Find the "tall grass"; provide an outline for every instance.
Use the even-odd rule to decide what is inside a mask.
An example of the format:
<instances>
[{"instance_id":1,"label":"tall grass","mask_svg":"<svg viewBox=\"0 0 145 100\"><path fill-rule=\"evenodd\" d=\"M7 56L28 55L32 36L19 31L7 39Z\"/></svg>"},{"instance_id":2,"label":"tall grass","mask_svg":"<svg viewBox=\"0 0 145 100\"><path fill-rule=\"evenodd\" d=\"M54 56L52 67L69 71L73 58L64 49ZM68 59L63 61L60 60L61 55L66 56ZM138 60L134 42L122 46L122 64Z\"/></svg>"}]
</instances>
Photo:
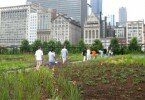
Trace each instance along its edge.
<instances>
[{"instance_id":1,"label":"tall grass","mask_svg":"<svg viewBox=\"0 0 145 100\"><path fill-rule=\"evenodd\" d=\"M32 100L49 99L56 99L56 98L60 100L61 99L66 98L70 100L76 100L76 99L70 99L72 98L79 98L79 92L77 88L68 82L64 79L60 78L57 78L53 77L53 75L52 71L45 68L42 69L38 71L32 70L28 72L16 73L18 72L8 73L1 73L0 76L0 96L2 100L10 100L8 99L17 100ZM63 89L59 90L58 89L63 87ZM80 99L77 99L78 100Z\"/></svg>"}]
</instances>

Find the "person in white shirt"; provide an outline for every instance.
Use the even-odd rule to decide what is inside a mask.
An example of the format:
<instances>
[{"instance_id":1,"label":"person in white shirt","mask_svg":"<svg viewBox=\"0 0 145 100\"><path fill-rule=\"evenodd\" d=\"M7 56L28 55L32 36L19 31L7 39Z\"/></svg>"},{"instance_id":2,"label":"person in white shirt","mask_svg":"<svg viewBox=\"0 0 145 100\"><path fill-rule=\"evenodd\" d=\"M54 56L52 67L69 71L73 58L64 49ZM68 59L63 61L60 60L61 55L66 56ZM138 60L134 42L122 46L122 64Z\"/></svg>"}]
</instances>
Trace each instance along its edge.
<instances>
[{"instance_id":1,"label":"person in white shirt","mask_svg":"<svg viewBox=\"0 0 145 100\"><path fill-rule=\"evenodd\" d=\"M88 47L87 52L87 60L91 60L91 51Z\"/></svg>"},{"instance_id":2,"label":"person in white shirt","mask_svg":"<svg viewBox=\"0 0 145 100\"><path fill-rule=\"evenodd\" d=\"M36 64L36 68L38 71L40 66L41 66L43 58L43 52L40 46L39 48L35 53Z\"/></svg>"},{"instance_id":3,"label":"person in white shirt","mask_svg":"<svg viewBox=\"0 0 145 100\"><path fill-rule=\"evenodd\" d=\"M63 64L65 63L67 58L68 52L68 51L65 46L64 47L61 51L61 55Z\"/></svg>"},{"instance_id":4,"label":"person in white shirt","mask_svg":"<svg viewBox=\"0 0 145 100\"><path fill-rule=\"evenodd\" d=\"M55 65L55 53L52 48L51 51L50 50L48 54L49 60L49 65L52 66L50 65Z\"/></svg>"}]
</instances>

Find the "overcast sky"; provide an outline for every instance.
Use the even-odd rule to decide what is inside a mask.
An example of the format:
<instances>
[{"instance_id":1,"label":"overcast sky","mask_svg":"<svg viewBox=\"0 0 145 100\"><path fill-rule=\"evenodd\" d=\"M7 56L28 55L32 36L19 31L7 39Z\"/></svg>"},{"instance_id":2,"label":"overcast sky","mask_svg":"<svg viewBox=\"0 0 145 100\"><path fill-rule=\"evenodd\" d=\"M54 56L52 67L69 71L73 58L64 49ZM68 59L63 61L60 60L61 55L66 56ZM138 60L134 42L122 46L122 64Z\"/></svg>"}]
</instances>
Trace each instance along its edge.
<instances>
[{"instance_id":1,"label":"overcast sky","mask_svg":"<svg viewBox=\"0 0 145 100\"><path fill-rule=\"evenodd\" d=\"M118 11L120 7L125 7L127 8L128 20L138 20L145 19L145 0L103 0L103 15L106 15L115 14L116 22L118 19ZM16 5L20 5L25 4L26 0L0 0L0 7L11 6Z\"/></svg>"}]
</instances>

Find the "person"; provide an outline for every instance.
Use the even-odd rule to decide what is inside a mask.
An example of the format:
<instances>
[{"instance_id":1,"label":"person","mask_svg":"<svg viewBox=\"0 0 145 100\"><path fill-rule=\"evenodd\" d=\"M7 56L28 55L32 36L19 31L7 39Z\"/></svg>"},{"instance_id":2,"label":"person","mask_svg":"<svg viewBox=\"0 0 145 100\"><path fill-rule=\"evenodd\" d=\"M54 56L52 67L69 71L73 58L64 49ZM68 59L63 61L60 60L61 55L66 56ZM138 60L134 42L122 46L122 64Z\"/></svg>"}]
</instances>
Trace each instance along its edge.
<instances>
[{"instance_id":1,"label":"person","mask_svg":"<svg viewBox=\"0 0 145 100\"><path fill-rule=\"evenodd\" d=\"M86 57L87 51L85 47L82 52L83 57L83 61L86 61Z\"/></svg>"},{"instance_id":2,"label":"person","mask_svg":"<svg viewBox=\"0 0 145 100\"><path fill-rule=\"evenodd\" d=\"M103 51L101 50L99 50L100 56L103 57Z\"/></svg>"},{"instance_id":3,"label":"person","mask_svg":"<svg viewBox=\"0 0 145 100\"><path fill-rule=\"evenodd\" d=\"M107 49L105 49L107 48L103 49L103 52L104 56L107 56Z\"/></svg>"},{"instance_id":4,"label":"person","mask_svg":"<svg viewBox=\"0 0 145 100\"><path fill-rule=\"evenodd\" d=\"M51 66L55 65L55 51L54 53L53 49L51 49L48 54L49 62L50 67Z\"/></svg>"},{"instance_id":5,"label":"person","mask_svg":"<svg viewBox=\"0 0 145 100\"><path fill-rule=\"evenodd\" d=\"M109 56L113 56L113 53L111 49L109 51Z\"/></svg>"},{"instance_id":6,"label":"person","mask_svg":"<svg viewBox=\"0 0 145 100\"><path fill-rule=\"evenodd\" d=\"M62 63L64 64L66 62L68 54L68 51L65 46L64 47L61 51Z\"/></svg>"},{"instance_id":7,"label":"person","mask_svg":"<svg viewBox=\"0 0 145 100\"><path fill-rule=\"evenodd\" d=\"M92 54L92 58L95 59L97 54L96 55L96 51L94 49L91 54Z\"/></svg>"},{"instance_id":8,"label":"person","mask_svg":"<svg viewBox=\"0 0 145 100\"><path fill-rule=\"evenodd\" d=\"M42 64L43 56L43 52L40 46L37 51L35 53L36 65L36 70L39 70L39 68Z\"/></svg>"},{"instance_id":9,"label":"person","mask_svg":"<svg viewBox=\"0 0 145 100\"><path fill-rule=\"evenodd\" d=\"M91 51L89 47L87 50L87 60L91 60Z\"/></svg>"}]
</instances>

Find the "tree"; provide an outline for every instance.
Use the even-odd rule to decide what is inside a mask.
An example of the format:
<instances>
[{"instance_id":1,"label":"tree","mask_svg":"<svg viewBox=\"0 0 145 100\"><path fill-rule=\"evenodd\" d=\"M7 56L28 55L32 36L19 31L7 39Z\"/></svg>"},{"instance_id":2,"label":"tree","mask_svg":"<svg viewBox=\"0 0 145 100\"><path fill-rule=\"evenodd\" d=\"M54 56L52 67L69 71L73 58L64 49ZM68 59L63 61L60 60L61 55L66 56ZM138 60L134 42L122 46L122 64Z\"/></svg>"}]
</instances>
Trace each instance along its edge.
<instances>
[{"instance_id":1,"label":"tree","mask_svg":"<svg viewBox=\"0 0 145 100\"><path fill-rule=\"evenodd\" d=\"M141 51L141 47L139 45L136 37L132 38L132 40L130 42L129 47L128 47L131 52L140 52Z\"/></svg>"},{"instance_id":2,"label":"tree","mask_svg":"<svg viewBox=\"0 0 145 100\"><path fill-rule=\"evenodd\" d=\"M120 46L117 38L112 38L110 45L110 47L113 52L113 54L119 54L120 52Z\"/></svg>"},{"instance_id":3,"label":"tree","mask_svg":"<svg viewBox=\"0 0 145 100\"><path fill-rule=\"evenodd\" d=\"M48 42L48 48L49 52L50 50L55 48L56 46L55 45L55 41L51 40Z\"/></svg>"},{"instance_id":4,"label":"tree","mask_svg":"<svg viewBox=\"0 0 145 100\"><path fill-rule=\"evenodd\" d=\"M71 45L69 41L67 40L65 40L63 44L64 47L65 45L67 49L70 50Z\"/></svg>"},{"instance_id":5,"label":"tree","mask_svg":"<svg viewBox=\"0 0 145 100\"><path fill-rule=\"evenodd\" d=\"M93 44L92 43L91 49L96 51L99 52L97 51L103 48L102 42L98 39L96 39Z\"/></svg>"},{"instance_id":6,"label":"tree","mask_svg":"<svg viewBox=\"0 0 145 100\"><path fill-rule=\"evenodd\" d=\"M42 43L43 53L46 54L48 53L48 43L46 41Z\"/></svg>"},{"instance_id":7,"label":"tree","mask_svg":"<svg viewBox=\"0 0 145 100\"><path fill-rule=\"evenodd\" d=\"M123 54L121 55L129 53L128 50L129 52L128 48L129 47L125 45L121 45L120 48L120 54Z\"/></svg>"},{"instance_id":8,"label":"tree","mask_svg":"<svg viewBox=\"0 0 145 100\"><path fill-rule=\"evenodd\" d=\"M35 40L31 46L32 46L32 51L35 52L38 48L39 47L43 46L42 45L41 41L39 40ZM43 48L42 47L42 49L43 49Z\"/></svg>"},{"instance_id":9,"label":"tree","mask_svg":"<svg viewBox=\"0 0 145 100\"><path fill-rule=\"evenodd\" d=\"M21 52L25 53L30 52L30 46L28 40L24 39L21 43L20 50Z\"/></svg>"},{"instance_id":10,"label":"tree","mask_svg":"<svg viewBox=\"0 0 145 100\"><path fill-rule=\"evenodd\" d=\"M55 44L56 47L55 52L59 54L61 50L62 46L62 45L60 41L56 41Z\"/></svg>"},{"instance_id":11,"label":"tree","mask_svg":"<svg viewBox=\"0 0 145 100\"><path fill-rule=\"evenodd\" d=\"M82 38L78 43L77 47L78 45L78 51L81 52L82 52L82 51L86 46Z\"/></svg>"}]
</instances>

